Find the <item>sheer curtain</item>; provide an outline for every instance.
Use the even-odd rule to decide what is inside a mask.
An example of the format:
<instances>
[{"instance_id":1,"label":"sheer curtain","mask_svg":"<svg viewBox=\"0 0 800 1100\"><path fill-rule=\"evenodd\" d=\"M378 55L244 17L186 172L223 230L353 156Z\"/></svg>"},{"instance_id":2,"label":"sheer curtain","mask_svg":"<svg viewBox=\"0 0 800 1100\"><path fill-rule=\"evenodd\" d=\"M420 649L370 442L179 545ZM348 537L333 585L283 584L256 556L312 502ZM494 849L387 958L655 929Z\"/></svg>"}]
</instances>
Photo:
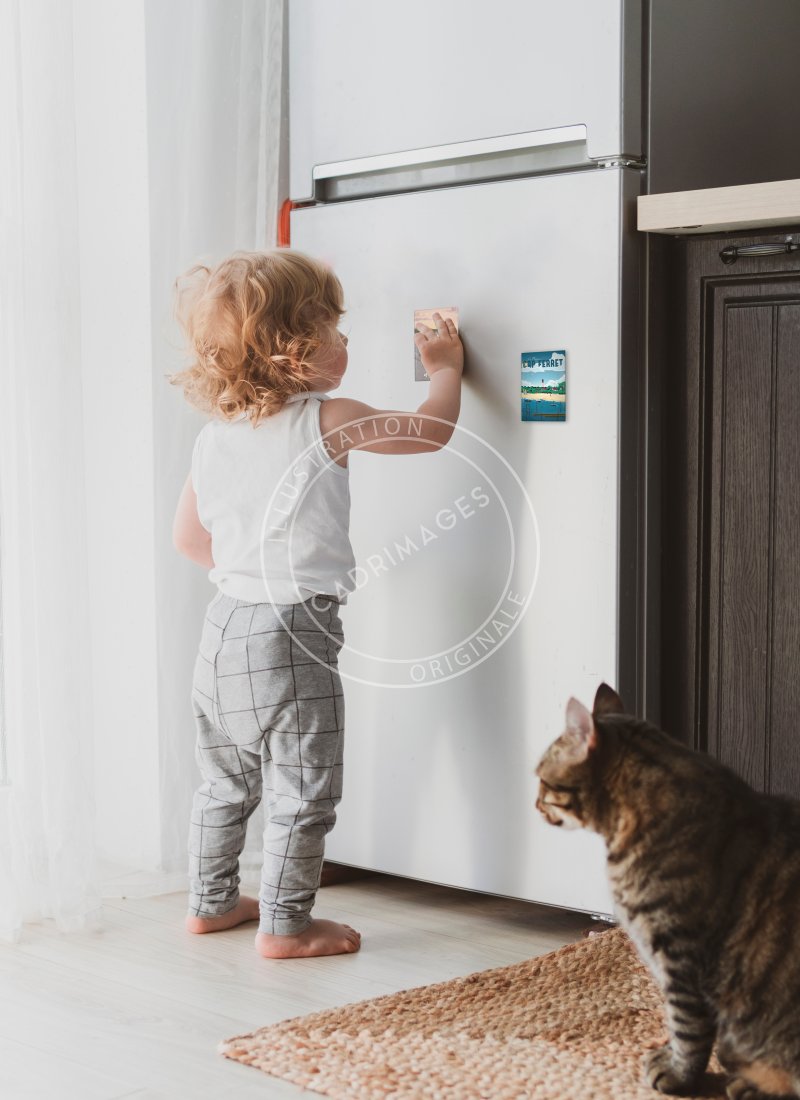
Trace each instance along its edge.
<instances>
[{"instance_id":1,"label":"sheer curtain","mask_svg":"<svg viewBox=\"0 0 800 1100\"><path fill-rule=\"evenodd\" d=\"M188 475L193 441L207 417L190 409L179 390L166 384L166 375L182 365L178 333L171 317L174 278L196 262L216 263L234 250L274 247L280 202L288 190L285 8L281 0L221 0L197 4L196 0L147 0L148 120L150 158L152 319L157 553L156 566L159 697L160 749L159 771L162 794L161 877L154 881L145 876L120 880L119 890L184 889L186 877L186 833L193 791L199 781L194 755L195 728L190 705L191 678L205 608L215 591L203 569L176 554L171 543L171 527L178 495ZM259 813L251 818L248 843L241 865L260 861Z\"/></svg>"},{"instance_id":2,"label":"sheer curtain","mask_svg":"<svg viewBox=\"0 0 800 1100\"><path fill-rule=\"evenodd\" d=\"M285 172L280 153L284 0L133 0L122 7L99 0L0 0L0 200L0 624L0 939L18 940L27 923L52 917L62 931L98 926L109 866L172 887L184 864L185 820L194 768L188 678L207 581L188 563L176 561L169 525L198 421L163 378L175 365L175 339L168 322L171 281L185 265L235 249L272 246ZM103 125L104 95L127 110L126 118ZM174 617L176 599L191 610L185 629ZM137 821L132 807L145 805L147 817Z\"/></svg>"},{"instance_id":3,"label":"sheer curtain","mask_svg":"<svg viewBox=\"0 0 800 1100\"><path fill-rule=\"evenodd\" d=\"M2 603L4 784L0 789L0 935L15 939L24 920L54 916L63 930L79 926L100 901L93 876L94 852L90 718L92 663L86 608L89 600L82 426L80 288L73 274L78 241L74 103L70 5L3 1L1 75L4 119L1 158L3 178L3 235L0 262L3 332L0 399L0 562L2 566Z\"/></svg>"}]
</instances>

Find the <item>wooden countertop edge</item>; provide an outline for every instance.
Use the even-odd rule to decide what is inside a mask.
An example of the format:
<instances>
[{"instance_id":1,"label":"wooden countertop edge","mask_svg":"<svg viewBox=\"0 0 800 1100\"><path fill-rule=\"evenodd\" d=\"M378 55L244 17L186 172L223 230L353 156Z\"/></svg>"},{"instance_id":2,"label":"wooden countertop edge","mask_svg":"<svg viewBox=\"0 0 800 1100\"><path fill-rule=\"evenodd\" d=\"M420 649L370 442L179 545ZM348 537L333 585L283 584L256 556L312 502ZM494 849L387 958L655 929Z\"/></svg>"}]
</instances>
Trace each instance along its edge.
<instances>
[{"instance_id":1,"label":"wooden countertop edge","mask_svg":"<svg viewBox=\"0 0 800 1100\"><path fill-rule=\"evenodd\" d=\"M640 196L637 201L638 229L643 232L687 234L800 224L800 180L794 179L763 183Z\"/></svg>"}]
</instances>

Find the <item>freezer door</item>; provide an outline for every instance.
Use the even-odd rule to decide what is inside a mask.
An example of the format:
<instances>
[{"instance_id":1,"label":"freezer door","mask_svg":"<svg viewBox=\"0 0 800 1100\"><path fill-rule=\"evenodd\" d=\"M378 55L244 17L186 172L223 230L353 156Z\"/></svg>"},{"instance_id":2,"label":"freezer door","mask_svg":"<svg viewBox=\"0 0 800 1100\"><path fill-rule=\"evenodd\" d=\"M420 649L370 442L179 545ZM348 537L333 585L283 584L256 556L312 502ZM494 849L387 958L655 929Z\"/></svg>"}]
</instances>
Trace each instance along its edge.
<instances>
[{"instance_id":1,"label":"freezer door","mask_svg":"<svg viewBox=\"0 0 800 1100\"><path fill-rule=\"evenodd\" d=\"M410 0L396 6L355 0L292 0L290 7L290 194L295 201L311 197L313 166L435 146L584 124L590 157L640 153L638 118L640 92L641 0L526 0L498 0L489 7L478 0Z\"/></svg>"},{"instance_id":2,"label":"freezer door","mask_svg":"<svg viewBox=\"0 0 800 1100\"><path fill-rule=\"evenodd\" d=\"M326 853L335 861L430 881L585 910L610 912L602 842L594 835L551 828L537 815L534 769L545 747L562 732L567 699L573 694L591 708L599 682L617 683L617 553L620 230L620 171L608 169L299 209L292 214L292 246L329 261L344 284L350 360L343 382L332 396L353 397L385 410L416 410L427 396L428 383L414 381L413 311L431 307L458 306L467 362L459 427L448 447L436 453L403 455L350 452L351 534L359 570L342 613L346 642L340 657L346 716L344 799ZM522 352L566 351L566 419L562 422L522 422L520 392Z\"/></svg>"}]
</instances>

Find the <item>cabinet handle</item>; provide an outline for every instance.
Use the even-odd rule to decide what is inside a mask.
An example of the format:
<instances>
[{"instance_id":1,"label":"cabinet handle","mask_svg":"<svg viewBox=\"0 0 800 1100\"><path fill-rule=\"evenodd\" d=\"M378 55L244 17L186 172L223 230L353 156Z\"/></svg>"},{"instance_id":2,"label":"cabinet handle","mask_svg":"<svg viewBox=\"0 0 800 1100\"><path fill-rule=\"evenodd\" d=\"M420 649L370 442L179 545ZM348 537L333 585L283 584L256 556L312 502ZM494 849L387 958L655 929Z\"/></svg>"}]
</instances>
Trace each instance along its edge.
<instances>
[{"instance_id":1,"label":"cabinet handle","mask_svg":"<svg viewBox=\"0 0 800 1100\"><path fill-rule=\"evenodd\" d=\"M722 262L729 265L735 262L739 257L752 257L791 253L800 250L800 244L794 242L789 238L784 243L758 244L748 245L737 247L728 247L720 251L719 255Z\"/></svg>"}]
</instances>

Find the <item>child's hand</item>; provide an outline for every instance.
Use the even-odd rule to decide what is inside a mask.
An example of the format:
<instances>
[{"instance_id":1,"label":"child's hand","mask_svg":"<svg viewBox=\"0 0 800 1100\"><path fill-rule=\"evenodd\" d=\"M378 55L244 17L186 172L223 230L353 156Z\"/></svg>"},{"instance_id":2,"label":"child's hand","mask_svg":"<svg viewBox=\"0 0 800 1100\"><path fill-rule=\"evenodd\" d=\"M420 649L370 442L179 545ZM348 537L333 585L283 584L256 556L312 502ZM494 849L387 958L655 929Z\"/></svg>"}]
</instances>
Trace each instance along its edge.
<instances>
[{"instance_id":1,"label":"child's hand","mask_svg":"<svg viewBox=\"0 0 800 1100\"><path fill-rule=\"evenodd\" d=\"M414 338L415 344L419 350L423 364L429 376L445 368L453 368L460 376L463 372L463 346L452 320L444 319L438 311L432 315L437 328L433 329L418 322Z\"/></svg>"}]
</instances>

